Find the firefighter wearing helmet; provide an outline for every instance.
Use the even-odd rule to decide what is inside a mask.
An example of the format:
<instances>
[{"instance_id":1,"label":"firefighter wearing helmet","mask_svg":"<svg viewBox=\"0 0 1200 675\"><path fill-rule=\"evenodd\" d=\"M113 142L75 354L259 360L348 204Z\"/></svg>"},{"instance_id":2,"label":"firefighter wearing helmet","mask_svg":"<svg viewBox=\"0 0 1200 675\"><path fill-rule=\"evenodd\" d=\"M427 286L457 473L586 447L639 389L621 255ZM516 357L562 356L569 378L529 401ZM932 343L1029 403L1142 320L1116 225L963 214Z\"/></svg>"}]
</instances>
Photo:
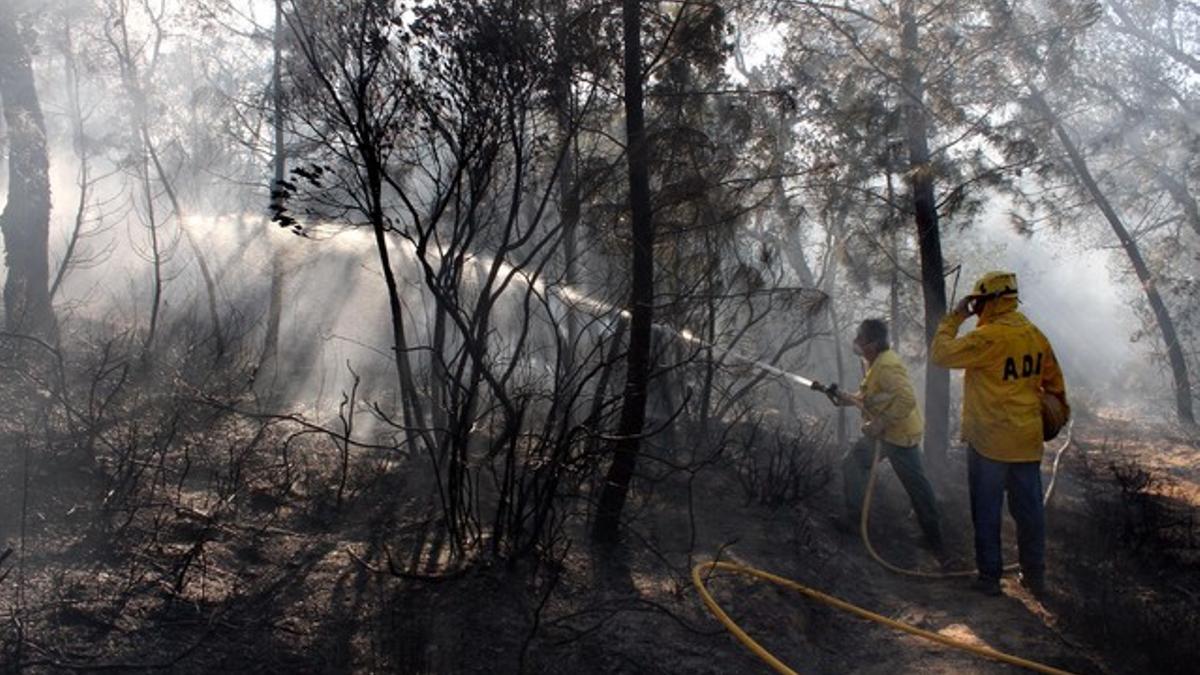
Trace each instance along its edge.
<instances>
[{"instance_id":1,"label":"firefighter wearing helmet","mask_svg":"<svg viewBox=\"0 0 1200 675\"><path fill-rule=\"evenodd\" d=\"M1018 310L1018 287L1015 273L999 271L984 274L971 290L941 322L931 345L931 360L939 366L965 370L962 415L962 438L968 445L968 476L978 576L974 587L990 595L1000 595L1002 506L1007 491L1010 512L1016 522L1021 583L1039 597L1045 591L1044 572L1045 532L1040 467L1044 441L1054 436L1069 415L1064 382L1054 351L1043 333ZM960 325L971 316L978 316L977 327L959 338Z\"/></svg>"}]
</instances>

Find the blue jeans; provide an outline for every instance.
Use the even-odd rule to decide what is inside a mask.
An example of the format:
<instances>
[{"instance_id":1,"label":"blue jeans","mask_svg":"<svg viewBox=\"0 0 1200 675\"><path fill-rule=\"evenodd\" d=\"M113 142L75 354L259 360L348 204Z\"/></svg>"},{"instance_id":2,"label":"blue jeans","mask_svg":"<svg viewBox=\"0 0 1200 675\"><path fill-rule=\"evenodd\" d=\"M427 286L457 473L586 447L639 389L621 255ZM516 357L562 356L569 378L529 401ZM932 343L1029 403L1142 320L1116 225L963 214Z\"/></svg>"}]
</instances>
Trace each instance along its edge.
<instances>
[{"instance_id":1,"label":"blue jeans","mask_svg":"<svg viewBox=\"0 0 1200 675\"><path fill-rule=\"evenodd\" d=\"M1010 513L1016 524L1019 562L1023 573L1038 577L1044 573L1045 531L1040 462L1001 462L985 458L972 447L968 451L968 476L975 545L976 564L980 576L998 579L1002 574L1001 533L1002 508L1006 492Z\"/></svg>"}]
</instances>

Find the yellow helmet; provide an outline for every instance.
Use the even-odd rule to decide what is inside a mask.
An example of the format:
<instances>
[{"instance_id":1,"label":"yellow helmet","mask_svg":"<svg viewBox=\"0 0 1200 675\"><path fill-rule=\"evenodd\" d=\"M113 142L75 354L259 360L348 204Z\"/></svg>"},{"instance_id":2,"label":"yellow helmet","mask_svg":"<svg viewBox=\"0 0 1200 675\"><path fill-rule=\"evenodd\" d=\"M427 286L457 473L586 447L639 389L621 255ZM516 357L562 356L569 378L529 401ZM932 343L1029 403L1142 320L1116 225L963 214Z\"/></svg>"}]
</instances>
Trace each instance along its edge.
<instances>
[{"instance_id":1,"label":"yellow helmet","mask_svg":"<svg viewBox=\"0 0 1200 675\"><path fill-rule=\"evenodd\" d=\"M984 274L975 284L969 296L974 298L991 297L1006 295L1018 295L1017 281L1015 273L1004 271L993 271Z\"/></svg>"}]
</instances>

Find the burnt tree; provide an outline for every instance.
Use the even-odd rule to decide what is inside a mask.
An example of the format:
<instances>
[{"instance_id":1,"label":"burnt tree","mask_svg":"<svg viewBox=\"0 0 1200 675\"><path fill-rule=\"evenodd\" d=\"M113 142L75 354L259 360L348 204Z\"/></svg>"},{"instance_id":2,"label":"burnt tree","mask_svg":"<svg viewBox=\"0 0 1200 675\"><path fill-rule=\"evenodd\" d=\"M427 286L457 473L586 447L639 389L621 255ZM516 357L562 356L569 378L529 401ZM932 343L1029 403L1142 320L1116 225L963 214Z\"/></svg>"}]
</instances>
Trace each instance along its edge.
<instances>
[{"instance_id":1,"label":"burnt tree","mask_svg":"<svg viewBox=\"0 0 1200 675\"><path fill-rule=\"evenodd\" d=\"M6 331L52 338L57 331L49 291L48 237L51 196L45 123L36 90L30 54L16 25L12 3L5 0L0 3L0 94L9 142L9 175L7 201L0 218L5 247L7 274L3 294Z\"/></svg>"},{"instance_id":2,"label":"burnt tree","mask_svg":"<svg viewBox=\"0 0 1200 675\"><path fill-rule=\"evenodd\" d=\"M930 344L947 306L943 259L934 184L934 174L928 145L929 127L925 112L923 75L917 61L921 52L917 21L910 2L901 4L901 24L902 82L904 90L903 118L909 155L909 177L921 268L925 326L925 345ZM949 371L929 363L925 377L925 408L926 418L924 448L931 460L931 467L943 467L949 443Z\"/></svg>"},{"instance_id":3,"label":"burnt tree","mask_svg":"<svg viewBox=\"0 0 1200 675\"><path fill-rule=\"evenodd\" d=\"M637 460L645 418L648 379L651 369L654 275L653 243L654 239L649 177L649 146L646 139L644 115L644 77L640 22L640 1L625 0L623 4L624 39L624 83L632 241L632 273L630 334L626 379L617 440L600 499L594 530L595 539L602 542L614 542L618 537L620 520Z\"/></svg>"}]
</instances>

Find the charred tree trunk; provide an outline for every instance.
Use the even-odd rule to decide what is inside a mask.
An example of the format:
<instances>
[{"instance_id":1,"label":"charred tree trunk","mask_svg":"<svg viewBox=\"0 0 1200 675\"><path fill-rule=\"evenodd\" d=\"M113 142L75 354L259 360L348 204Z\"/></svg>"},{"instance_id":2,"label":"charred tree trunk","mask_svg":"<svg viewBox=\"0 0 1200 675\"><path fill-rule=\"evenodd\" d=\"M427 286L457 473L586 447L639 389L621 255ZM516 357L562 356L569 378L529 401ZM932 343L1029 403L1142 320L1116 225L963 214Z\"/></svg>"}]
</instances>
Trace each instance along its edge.
<instances>
[{"instance_id":1,"label":"charred tree trunk","mask_svg":"<svg viewBox=\"0 0 1200 675\"><path fill-rule=\"evenodd\" d=\"M1144 291L1162 336L1173 377L1177 416L1181 421L1192 425L1196 425L1188 367L1173 320L1158 288L1153 274L1150 270L1136 242L1097 183L1080 151L1059 118L1050 107L1040 89L1030 83L1031 100L1039 112L1051 126L1067 155L1072 169L1082 185L1104 216L1125 252Z\"/></svg>"},{"instance_id":2,"label":"charred tree trunk","mask_svg":"<svg viewBox=\"0 0 1200 675\"><path fill-rule=\"evenodd\" d=\"M0 97L9 139L9 177L7 201L0 218L0 229L4 238L7 272L3 294L6 331L54 339L57 332L49 291L48 235L51 198L45 125L35 86L31 57L16 27L13 9L8 1L0 4Z\"/></svg>"},{"instance_id":3,"label":"charred tree trunk","mask_svg":"<svg viewBox=\"0 0 1200 675\"><path fill-rule=\"evenodd\" d=\"M398 282L392 267L386 233L388 228L384 212L382 189L384 168L378 162L377 148L363 147L361 151L366 170L368 197L369 216L381 268L387 289L398 380L401 392L401 404L406 434L412 448L417 448L418 425L424 425L423 414L412 370ZM359 109L361 128L366 128L364 107ZM360 105L364 106L368 103L361 100Z\"/></svg>"},{"instance_id":4,"label":"charred tree trunk","mask_svg":"<svg viewBox=\"0 0 1200 675\"><path fill-rule=\"evenodd\" d=\"M149 159L143 155L141 163L141 178L143 194L146 201L146 213L151 242L151 250L150 259L153 270L151 313L146 337L143 346L143 356L149 358L156 337L164 285L163 269L165 262L165 256L160 241L158 225L154 204L154 196L150 178Z\"/></svg>"},{"instance_id":5,"label":"charred tree trunk","mask_svg":"<svg viewBox=\"0 0 1200 675\"><path fill-rule=\"evenodd\" d=\"M703 335L706 344L704 351L704 375L701 385L699 409L699 424L703 438L708 438L708 432L713 410L713 388L720 365L717 360L717 354L711 346L717 343L717 314L719 307L717 298L721 291L719 275L719 258L712 233L706 229L704 233L706 251L709 261L705 268L705 307Z\"/></svg>"},{"instance_id":6,"label":"charred tree trunk","mask_svg":"<svg viewBox=\"0 0 1200 675\"><path fill-rule=\"evenodd\" d=\"M928 347L946 310L947 303L944 276L944 267L934 189L934 175L928 147L929 126L924 107L924 82L917 60L920 53L918 26L910 3L906 2L901 8L904 100L903 111L910 165L909 176L919 249L924 305L925 343ZM936 471L944 465L949 441L949 371L929 363L926 368L925 383L925 405L926 421L924 444L931 468Z\"/></svg>"},{"instance_id":7,"label":"charred tree trunk","mask_svg":"<svg viewBox=\"0 0 1200 675\"><path fill-rule=\"evenodd\" d=\"M581 199L577 176L575 145L574 97L572 91L574 74L571 61L566 3L562 2L559 9L556 43L556 69L554 95L558 109L557 120L560 137L565 145L558 174L558 187L561 225L563 236L563 283L573 291L578 281L578 257L577 234L581 210ZM580 330L578 313L569 309L566 313L567 340L564 355L564 372L573 371Z\"/></svg>"},{"instance_id":8,"label":"charred tree trunk","mask_svg":"<svg viewBox=\"0 0 1200 675\"><path fill-rule=\"evenodd\" d=\"M643 99L643 64L640 24L640 0L623 0L624 53L624 79L628 166L632 231L632 266L630 340L623 403L614 454L599 501L594 536L600 542L612 543L618 539L620 519L636 464L644 425L648 381L651 368L654 274L653 244L654 239L649 178L649 148L645 134Z\"/></svg>"}]
</instances>

